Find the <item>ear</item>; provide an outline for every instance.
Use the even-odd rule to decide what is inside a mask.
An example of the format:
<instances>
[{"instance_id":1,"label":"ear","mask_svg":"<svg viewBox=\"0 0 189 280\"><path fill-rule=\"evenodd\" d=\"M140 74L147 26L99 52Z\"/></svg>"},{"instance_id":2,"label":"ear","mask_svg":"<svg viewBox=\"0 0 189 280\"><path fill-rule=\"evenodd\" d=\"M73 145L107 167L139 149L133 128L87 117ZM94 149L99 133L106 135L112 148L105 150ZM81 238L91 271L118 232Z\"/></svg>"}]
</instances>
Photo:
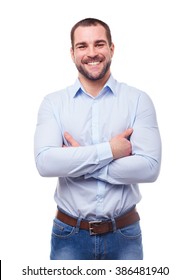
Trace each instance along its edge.
<instances>
[{"instance_id":1,"label":"ear","mask_svg":"<svg viewBox=\"0 0 189 280\"><path fill-rule=\"evenodd\" d=\"M74 62L75 62L74 51L72 47L71 46L70 51L71 57L73 61Z\"/></svg>"},{"instance_id":2,"label":"ear","mask_svg":"<svg viewBox=\"0 0 189 280\"><path fill-rule=\"evenodd\" d=\"M112 58L114 54L115 45L112 43L110 47L111 54Z\"/></svg>"}]
</instances>

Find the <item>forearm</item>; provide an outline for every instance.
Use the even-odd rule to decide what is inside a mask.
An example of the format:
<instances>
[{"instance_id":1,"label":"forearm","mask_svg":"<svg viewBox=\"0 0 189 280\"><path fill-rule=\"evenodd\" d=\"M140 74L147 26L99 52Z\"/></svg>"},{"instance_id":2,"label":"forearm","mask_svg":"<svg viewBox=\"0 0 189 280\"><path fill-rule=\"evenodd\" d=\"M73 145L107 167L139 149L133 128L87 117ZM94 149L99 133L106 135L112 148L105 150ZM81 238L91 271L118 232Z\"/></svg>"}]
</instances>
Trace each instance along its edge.
<instances>
[{"instance_id":1,"label":"forearm","mask_svg":"<svg viewBox=\"0 0 189 280\"><path fill-rule=\"evenodd\" d=\"M131 156L115 160L107 165L107 166L89 175L89 174L85 177L86 179L92 176L94 178L116 185L122 185L142 183L154 182L157 178L159 174L160 166L160 161L157 161L151 158L149 158L137 155L132 155L134 156Z\"/></svg>"},{"instance_id":2,"label":"forearm","mask_svg":"<svg viewBox=\"0 0 189 280\"><path fill-rule=\"evenodd\" d=\"M97 145L82 147L72 147L66 148L58 147L44 148L40 153L36 154L36 165L39 172L41 176L48 177L77 177L82 176L88 173L92 173L97 171L97 170L102 168L106 165L112 161L112 157L111 150L108 143L105 143Z\"/></svg>"},{"instance_id":3,"label":"forearm","mask_svg":"<svg viewBox=\"0 0 189 280\"><path fill-rule=\"evenodd\" d=\"M146 127L138 127L135 124L135 129L133 129L133 133L130 140L132 145L132 155L127 156L119 159L114 160L105 167L92 174L89 174L84 177L87 178L92 177L109 183L118 185L123 184L128 185L126 184L145 183L152 182L156 180L159 174L161 162L161 141L159 132L158 128L156 124Z\"/></svg>"},{"instance_id":4,"label":"forearm","mask_svg":"<svg viewBox=\"0 0 189 280\"><path fill-rule=\"evenodd\" d=\"M93 145L88 145L81 147L63 147L69 145L66 140L64 136L64 130L58 114L53 110L54 104L47 98L45 98L40 107L38 115L38 119L35 133L34 142L34 151L36 166L41 176L50 177L77 177L82 176L88 173L92 173L103 167L109 163L113 160L113 158L109 142Z\"/></svg>"}]
</instances>

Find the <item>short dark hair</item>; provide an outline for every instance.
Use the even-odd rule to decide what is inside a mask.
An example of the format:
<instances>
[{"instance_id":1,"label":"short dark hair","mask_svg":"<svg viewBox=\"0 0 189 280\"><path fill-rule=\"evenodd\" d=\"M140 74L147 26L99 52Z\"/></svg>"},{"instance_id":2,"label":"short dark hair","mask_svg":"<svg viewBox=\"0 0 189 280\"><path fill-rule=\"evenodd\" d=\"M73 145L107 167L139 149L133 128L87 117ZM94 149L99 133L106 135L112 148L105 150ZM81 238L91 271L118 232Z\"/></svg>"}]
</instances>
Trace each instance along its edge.
<instances>
[{"instance_id":1,"label":"short dark hair","mask_svg":"<svg viewBox=\"0 0 189 280\"><path fill-rule=\"evenodd\" d=\"M94 18L86 18L82 20L81 20L74 25L71 30L70 37L71 35L71 44L73 49L74 47L74 33L76 29L80 26L86 27L89 26L93 26L100 25L104 27L106 31L106 35L108 40L109 45L111 46L112 42L111 32L109 26L104 22L98 19Z\"/></svg>"}]
</instances>

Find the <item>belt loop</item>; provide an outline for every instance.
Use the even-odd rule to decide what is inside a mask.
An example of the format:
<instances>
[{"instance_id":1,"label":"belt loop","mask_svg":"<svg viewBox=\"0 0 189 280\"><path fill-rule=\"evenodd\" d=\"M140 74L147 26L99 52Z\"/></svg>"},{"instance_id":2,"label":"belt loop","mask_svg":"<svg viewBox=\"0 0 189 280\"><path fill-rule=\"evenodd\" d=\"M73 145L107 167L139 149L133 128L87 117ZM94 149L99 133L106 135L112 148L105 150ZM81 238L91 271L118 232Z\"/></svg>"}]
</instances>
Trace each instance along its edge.
<instances>
[{"instance_id":1,"label":"belt loop","mask_svg":"<svg viewBox=\"0 0 189 280\"><path fill-rule=\"evenodd\" d=\"M117 229L115 220L112 216L111 220L112 222L113 232L116 232Z\"/></svg>"},{"instance_id":2,"label":"belt loop","mask_svg":"<svg viewBox=\"0 0 189 280\"><path fill-rule=\"evenodd\" d=\"M76 229L75 233L78 233L80 228L80 222L81 224L82 217L79 217L77 220Z\"/></svg>"}]
</instances>

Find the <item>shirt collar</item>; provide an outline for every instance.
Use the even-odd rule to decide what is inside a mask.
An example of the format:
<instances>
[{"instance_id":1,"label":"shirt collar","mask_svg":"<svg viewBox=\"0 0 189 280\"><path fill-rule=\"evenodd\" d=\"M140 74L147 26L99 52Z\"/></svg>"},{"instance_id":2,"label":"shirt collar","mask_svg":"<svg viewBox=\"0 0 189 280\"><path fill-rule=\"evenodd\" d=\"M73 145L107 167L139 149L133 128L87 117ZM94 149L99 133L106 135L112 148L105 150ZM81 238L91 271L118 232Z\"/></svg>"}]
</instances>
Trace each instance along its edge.
<instances>
[{"instance_id":1,"label":"shirt collar","mask_svg":"<svg viewBox=\"0 0 189 280\"><path fill-rule=\"evenodd\" d=\"M75 82L72 87L71 95L74 97L75 97L79 94L83 92L85 92L85 90L84 90L82 85L78 78L77 78ZM104 89L107 88L115 95L116 95L116 81L113 77L111 74L108 80L104 86Z\"/></svg>"}]
</instances>

